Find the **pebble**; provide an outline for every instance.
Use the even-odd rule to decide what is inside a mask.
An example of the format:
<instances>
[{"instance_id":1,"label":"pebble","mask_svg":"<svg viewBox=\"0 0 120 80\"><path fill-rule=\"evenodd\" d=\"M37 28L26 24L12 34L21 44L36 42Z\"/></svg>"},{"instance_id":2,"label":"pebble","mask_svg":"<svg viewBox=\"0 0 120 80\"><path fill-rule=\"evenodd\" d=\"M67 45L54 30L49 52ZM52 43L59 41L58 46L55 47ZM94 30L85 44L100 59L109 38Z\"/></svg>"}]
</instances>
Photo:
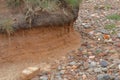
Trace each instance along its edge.
<instances>
[{"instance_id":1,"label":"pebble","mask_svg":"<svg viewBox=\"0 0 120 80\"><path fill-rule=\"evenodd\" d=\"M107 67L108 66L108 62L105 60L101 60L100 63L101 67Z\"/></svg>"},{"instance_id":2,"label":"pebble","mask_svg":"<svg viewBox=\"0 0 120 80\"><path fill-rule=\"evenodd\" d=\"M120 71L120 63L118 66L118 67Z\"/></svg>"},{"instance_id":3,"label":"pebble","mask_svg":"<svg viewBox=\"0 0 120 80\"><path fill-rule=\"evenodd\" d=\"M93 35L94 33L94 31L90 31L89 34L89 35Z\"/></svg>"},{"instance_id":4,"label":"pebble","mask_svg":"<svg viewBox=\"0 0 120 80\"><path fill-rule=\"evenodd\" d=\"M61 69L60 74L64 74L66 70L62 70Z\"/></svg>"},{"instance_id":5,"label":"pebble","mask_svg":"<svg viewBox=\"0 0 120 80\"><path fill-rule=\"evenodd\" d=\"M96 67L96 63L97 64L95 61L91 61L89 64L89 67L92 68Z\"/></svg>"},{"instance_id":6,"label":"pebble","mask_svg":"<svg viewBox=\"0 0 120 80\"><path fill-rule=\"evenodd\" d=\"M45 76L41 76L40 79L41 80L48 80L48 76L44 75Z\"/></svg>"},{"instance_id":7,"label":"pebble","mask_svg":"<svg viewBox=\"0 0 120 80\"><path fill-rule=\"evenodd\" d=\"M94 71L96 73L101 73L102 71L102 69L100 68L95 68Z\"/></svg>"},{"instance_id":8,"label":"pebble","mask_svg":"<svg viewBox=\"0 0 120 80\"><path fill-rule=\"evenodd\" d=\"M120 33L117 33L117 37L120 38Z\"/></svg>"},{"instance_id":9,"label":"pebble","mask_svg":"<svg viewBox=\"0 0 120 80\"><path fill-rule=\"evenodd\" d=\"M89 63L88 62L84 62L83 66L84 66L85 69L88 69L89 67Z\"/></svg>"},{"instance_id":10,"label":"pebble","mask_svg":"<svg viewBox=\"0 0 120 80\"><path fill-rule=\"evenodd\" d=\"M101 68L101 70L106 73L107 73L108 69L109 68Z\"/></svg>"},{"instance_id":11,"label":"pebble","mask_svg":"<svg viewBox=\"0 0 120 80\"><path fill-rule=\"evenodd\" d=\"M109 34L109 31L105 29L102 29L98 30L98 31L104 34Z\"/></svg>"},{"instance_id":12,"label":"pebble","mask_svg":"<svg viewBox=\"0 0 120 80\"><path fill-rule=\"evenodd\" d=\"M87 79L87 77L84 73L82 76L82 78L83 80Z\"/></svg>"},{"instance_id":13,"label":"pebble","mask_svg":"<svg viewBox=\"0 0 120 80\"><path fill-rule=\"evenodd\" d=\"M70 66L75 65L78 64L74 61L70 62L69 65L72 65Z\"/></svg>"},{"instance_id":14,"label":"pebble","mask_svg":"<svg viewBox=\"0 0 120 80\"><path fill-rule=\"evenodd\" d=\"M58 67L58 70L62 70L62 68L60 64Z\"/></svg>"},{"instance_id":15,"label":"pebble","mask_svg":"<svg viewBox=\"0 0 120 80\"><path fill-rule=\"evenodd\" d=\"M111 79L110 75L106 74L100 74L97 76L97 80L111 80Z\"/></svg>"},{"instance_id":16,"label":"pebble","mask_svg":"<svg viewBox=\"0 0 120 80\"><path fill-rule=\"evenodd\" d=\"M89 56L89 59L94 59L96 57L94 56Z\"/></svg>"},{"instance_id":17,"label":"pebble","mask_svg":"<svg viewBox=\"0 0 120 80\"><path fill-rule=\"evenodd\" d=\"M39 76L37 76L31 79L32 80L39 80Z\"/></svg>"},{"instance_id":18,"label":"pebble","mask_svg":"<svg viewBox=\"0 0 120 80\"><path fill-rule=\"evenodd\" d=\"M58 75L56 76L57 80L63 80L61 76L62 75Z\"/></svg>"},{"instance_id":19,"label":"pebble","mask_svg":"<svg viewBox=\"0 0 120 80\"><path fill-rule=\"evenodd\" d=\"M117 76L117 78L116 76L114 80L120 80L120 77Z\"/></svg>"},{"instance_id":20,"label":"pebble","mask_svg":"<svg viewBox=\"0 0 120 80\"><path fill-rule=\"evenodd\" d=\"M88 23L82 23L82 26L87 29L91 27L92 26Z\"/></svg>"}]
</instances>

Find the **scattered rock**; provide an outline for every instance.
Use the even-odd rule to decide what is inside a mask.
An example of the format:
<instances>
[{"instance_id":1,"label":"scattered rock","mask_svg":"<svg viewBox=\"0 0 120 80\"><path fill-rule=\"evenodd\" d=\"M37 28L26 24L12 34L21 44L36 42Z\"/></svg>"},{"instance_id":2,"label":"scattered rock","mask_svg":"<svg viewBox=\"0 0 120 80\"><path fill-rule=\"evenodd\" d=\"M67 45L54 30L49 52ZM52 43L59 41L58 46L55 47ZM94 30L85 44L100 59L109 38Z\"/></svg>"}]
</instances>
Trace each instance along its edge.
<instances>
[{"instance_id":1,"label":"scattered rock","mask_svg":"<svg viewBox=\"0 0 120 80\"><path fill-rule=\"evenodd\" d=\"M117 33L117 37L120 38L120 33Z\"/></svg>"},{"instance_id":2,"label":"scattered rock","mask_svg":"<svg viewBox=\"0 0 120 80\"><path fill-rule=\"evenodd\" d=\"M40 77L40 80L48 80L48 76L44 75Z\"/></svg>"},{"instance_id":3,"label":"scattered rock","mask_svg":"<svg viewBox=\"0 0 120 80\"><path fill-rule=\"evenodd\" d=\"M91 27L92 26L88 23L82 23L82 26L87 29Z\"/></svg>"},{"instance_id":4,"label":"scattered rock","mask_svg":"<svg viewBox=\"0 0 120 80\"><path fill-rule=\"evenodd\" d=\"M32 78L39 73L40 69L37 67L28 67L28 68L23 70L21 75L21 79L23 80L27 80Z\"/></svg>"},{"instance_id":5,"label":"scattered rock","mask_svg":"<svg viewBox=\"0 0 120 80\"><path fill-rule=\"evenodd\" d=\"M106 73L108 72L108 68L101 68L102 71Z\"/></svg>"},{"instance_id":6,"label":"scattered rock","mask_svg":"<svg viewBox=\"0 0 120 80\"><path fill-rule=\"evenodd\" d=\"M70 65L74 65L78 64L74 61L73 61L68 64Z\"/></svg>"},{"instance_id":7,"label":"scattered rock","mask_svg":"<svg viewBox=\"0 0 120 80\"><path fill-rule=\"evenodd\" d=\"M60 74L64 74L66 70L62 70L61 69Z\"/></svg>"},{"instance_id":8,"label":"scattered rock","mask_svg":"<svg viewBox=\"0 0 120 80\"><path fill-rule=\"evenodd\" d=\"M118 67L120 71L120 63L118 66Z\"/></svg>"},{"instance_id":9,"label":"scattered rock","mask_svg":"<svg viewBox=\"0 0 120 80\"><path fill-rule=\"evenodd\" d=\"M98 31L104 34L109 34L109 31L105 29L102 29L98 30Z\"/></svg>"},{"instance_id":10,"label":"scattered rock","mask_svg":"<svg viewBox=\"0 0 120 80\"><path fill-rule=\"evenodd\" d=\"M88 69L89 67L89 63L88 62L84 62L83 67L84 65L84 69Z\"/></svg>"},{"instance_id":11,"label":"scattered rock","mask_svg":"<svg viewBox=\"0 0 120 80\"><path fill-rule=\"evenodd\" d=\"M32 80L39 80L40 79L39 76L37 76L31 79Z\"/></svg>"},{"instance_id":12,"label":"scattered rock","mask_svg":"<svg viewBox=\"0 0 120 80\"><path fill-rule=\"evenodd\" d=\"M94 59L96 57L94 56L89 56L89 59Z\"/></svg>"},{"instance_id":13,"label":"scattered rock","mask_svg":"<svg viewBox=\"0 0 120 80\"><path fill-rule=\"evenodd\" d=\"M110 75L106 74L100 74L97 76L97 80L111 80L111 79Z\"/></svg>"},{"instance_id":14,"label":"scattered rock","mask_svg":"<svg viewBox=\"0 0 120 80\"><path fill-rule=\"evenodd\" d=\"M96 67L97 63L95 61L91 61L89 64L89 67L92 68Z\"/></svg>"},{"instance_id":15,"label":"scattered rock","mask_svg":"<svg viewBox=\"0 0 120 80\"><path fill-rule=\"evenodd\" d=\"M82 78L84 80L88 79L86 78L88 77L84 74L83 73Z\"/></svg>"},{"instance_id":16,"label":"scattered rock","mask_svg":"<svg viewBox=\"0 0 120 80\"><path fill-rule=\"evenodd\" d=\"M94 68L94 72L97 73L101 73L102 71L102 69L100 68Z\"/></svg>"},{"instance_id":17,"label":"scattered rock","mask_svg":"<svg viewBox=\"0 0 120 80\"><path fill-rule=\"evenodd\" d=\"M108 66L108 62L105 60L100 60L100 63L101 67L107 67Z\"/></svg>"},{"instance_id":18,"label":"scattered rock","mask_svg":"<svg viewBox=\"0 0 120 80\"><path fill-rule=\"evenodd\" d=\"M115 77L115 79L113 80L120 80L120 76L118 77L119 76Z\"/></svg>"}]
</instances>

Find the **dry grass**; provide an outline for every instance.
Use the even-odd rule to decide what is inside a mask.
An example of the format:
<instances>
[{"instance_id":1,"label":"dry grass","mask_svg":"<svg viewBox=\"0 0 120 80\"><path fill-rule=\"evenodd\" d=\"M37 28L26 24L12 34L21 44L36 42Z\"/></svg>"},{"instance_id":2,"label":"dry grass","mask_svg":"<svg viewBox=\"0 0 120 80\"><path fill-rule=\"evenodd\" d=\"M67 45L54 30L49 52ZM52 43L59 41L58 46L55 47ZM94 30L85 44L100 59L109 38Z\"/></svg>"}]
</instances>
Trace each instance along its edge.
<instances>
[{"instance_id":1,"label":"dry grass","mask_svg":"<svg viewBox=\"0 0 120 80\"><path fill-rule=\"evenodd\" d=\"M10 35L11 34L15 31L14 30L12 26L13 25L13 21L9 19L4 19L6 20L0 21L0 32L5 32Z\"/></svg>"}]
</instances>

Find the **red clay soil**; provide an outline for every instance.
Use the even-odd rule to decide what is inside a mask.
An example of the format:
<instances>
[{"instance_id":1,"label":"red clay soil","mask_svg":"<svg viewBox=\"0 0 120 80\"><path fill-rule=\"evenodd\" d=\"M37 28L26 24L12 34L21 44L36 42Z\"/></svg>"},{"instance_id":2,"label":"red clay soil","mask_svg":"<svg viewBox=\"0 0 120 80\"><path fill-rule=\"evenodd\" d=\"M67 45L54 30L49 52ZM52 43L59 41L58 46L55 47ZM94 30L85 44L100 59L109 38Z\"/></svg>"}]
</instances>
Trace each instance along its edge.
<instances>
[{"instance_id":1,"label":"red clay soil","mask_svg":"<svg viewBox=\"0 0 120 80\"><path fill-rule=\"evenodd\" d=\"M42 65L44 66L41 65L44 63L49 64L55 61L55 60L59 60L64 56L65 56L68 51L76 49L79 47L80 47L80 37L78 33L76 33L73 29L69 32L71 33L66 32L63 27L56 27L50 28L42 27L40 28L36 28L28 30L21 30L15 33L13 36L9 37L5 35L1 34L0 37L0 80L18 80L19 77L22 70L28 67L33 66L42 66L44 68L46 66Z\"/></svg>"}]
</instances>

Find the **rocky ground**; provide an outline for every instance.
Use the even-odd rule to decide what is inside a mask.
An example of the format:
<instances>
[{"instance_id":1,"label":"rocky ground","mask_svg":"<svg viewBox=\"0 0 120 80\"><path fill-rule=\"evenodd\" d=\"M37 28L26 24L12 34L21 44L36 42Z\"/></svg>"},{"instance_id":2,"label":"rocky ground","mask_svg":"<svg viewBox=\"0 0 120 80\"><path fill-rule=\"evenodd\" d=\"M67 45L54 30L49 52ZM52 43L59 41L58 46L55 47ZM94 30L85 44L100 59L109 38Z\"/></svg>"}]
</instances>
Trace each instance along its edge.
<instances>
[{"instance_id":1,"label":"rocky ground","mask_svg":"<svg viewBox=\"0 0 120 80\"><path fill-rule=\"evenodd\" d=\"M69 52L65 57L63 60L56 62L53 63L53 65L51 65L50 71L41 71L40 74L32 79L30 80L120 80L120 1L118 0L84 0L80 7L79 17L75 24L75 30L77 30L81 35L83 39L81 46L78 50L74 50Z\"/></svg>"}]
</instances>

